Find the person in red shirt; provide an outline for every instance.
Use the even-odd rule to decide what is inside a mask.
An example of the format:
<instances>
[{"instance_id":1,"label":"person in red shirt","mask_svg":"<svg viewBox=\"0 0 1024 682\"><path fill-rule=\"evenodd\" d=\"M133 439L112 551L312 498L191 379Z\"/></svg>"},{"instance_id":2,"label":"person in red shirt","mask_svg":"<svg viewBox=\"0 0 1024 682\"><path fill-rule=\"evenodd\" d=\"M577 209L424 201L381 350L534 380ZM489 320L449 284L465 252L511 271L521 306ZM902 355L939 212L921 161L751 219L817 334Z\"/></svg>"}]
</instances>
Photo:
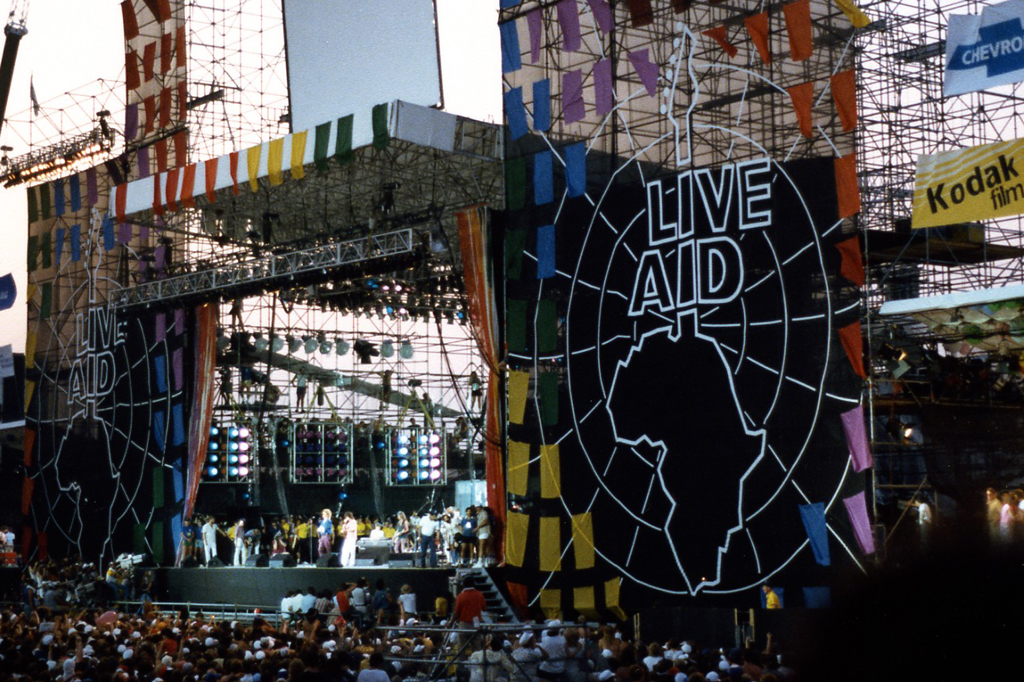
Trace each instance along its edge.
<instances>
[{"instance_id":1,"label":"person in red shirt","mask_svg":"<svg viewBox=\"0 0 1024 682\"><path fill-rule=\"evenodd\" d=\"M462 583L463 588L456 599L449 627L453 626L457 623L459 627L465 630L474 630L481 621L483 611L486 606L486 602L482 593L475 588L475 582L473 576L467 576ZM467 646L472 636L472 632L460 635L460 645Z\"/></svg>"}]
</instances>

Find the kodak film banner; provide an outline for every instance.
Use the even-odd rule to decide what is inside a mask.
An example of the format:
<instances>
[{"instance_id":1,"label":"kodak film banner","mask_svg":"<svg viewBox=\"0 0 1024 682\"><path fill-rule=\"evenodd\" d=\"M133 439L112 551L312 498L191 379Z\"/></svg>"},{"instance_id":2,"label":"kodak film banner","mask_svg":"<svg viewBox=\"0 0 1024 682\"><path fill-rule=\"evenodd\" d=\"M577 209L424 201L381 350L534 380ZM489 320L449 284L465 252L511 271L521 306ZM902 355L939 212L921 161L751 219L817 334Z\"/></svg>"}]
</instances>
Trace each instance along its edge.
<instances>
[{"instance_id":1,"label":"kodak film banner","mask_svg":"<svg viewBox=\"0 0 1024 682\"><path fill-rule=\"evenodd\" d=\"M1024 167L1024 138L1011 141L1003 142L920 156L916 171L912 215L912 228L924 228L1024 214L1024 179L1020 176Z\"/></svg>"},{"instance_id":2,"label":"kodak film banner","mask_svg":"<svg viewBox=\"0 0 1024 682\"><path fill-rule=\"evenodd\" d=\"M950 15L946 45L946 66L943 91L946 96L955 95L984 90L997 85L1018 83L1024 79L1024 0L1012 0L985 8L980 15Z\"/></svg>"}]
</instances>

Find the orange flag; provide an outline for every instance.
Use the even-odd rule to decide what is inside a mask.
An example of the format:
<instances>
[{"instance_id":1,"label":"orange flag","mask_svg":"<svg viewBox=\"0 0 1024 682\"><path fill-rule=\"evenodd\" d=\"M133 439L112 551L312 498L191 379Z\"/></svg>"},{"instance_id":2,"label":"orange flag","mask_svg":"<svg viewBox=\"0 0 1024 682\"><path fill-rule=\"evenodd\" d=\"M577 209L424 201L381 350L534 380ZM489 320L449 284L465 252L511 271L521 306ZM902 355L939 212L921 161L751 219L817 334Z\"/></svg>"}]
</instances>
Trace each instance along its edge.
<instances>
[{"instance_id":1,"label":"orange flag","mask_svg":"<svg viewBox=\"0 0 1024 682\"><path fill-rule=\"evenodd\" d=\"M791 58L795 61L801 61L810 57L813 51L812 33L809 0L798 0L783 6L790 46Z\"/></svg>"},{"instance_id":2,"label":"orange flag","mask_svg":"<svg viewBox=\"0 0 1024 682\"><path fill-rule=\"evenodd\" d=\"M798 120L800 130L803 135L809 138L813 137L812 108L813 90L813 86L811 82L806 82L787 89L792 101L793 106Z\"/></svg>"},{"instance_id":3,"label":"orange flag","mask_svg":"<svg viewBox=\"0 0 1024 682\"><path fill-rule=\"evenodd\" d=\"M738 52L737 48L730 43L727 38L727 30L725 25L720 25L701 33L715 40L730 58L734 57Z\"/></svg>"},{"instance_id":4,"label":"orange flag","mask_svg":"<svg viewBox=\"0 0 1024 682\"><path fill-rule=\"evenodd\" d=\"M767 11L762 13L748 17L743 21L751 38L757 49L763 63L770 63L772 58L769 45L769 23Z\"/></svg>"},{"instance_id":5,"label":"orange flag","mask_svg":"<svg viewBox=\"0 0 1024 682\"><path fill-rule=\"evenodd\" d=\"M853 236L835 245L841 256L841 262L840 273L847 279L862 288L865 283L865 273L860 246L860 242L859 237Z\"/></svg>"},{"instance_id":6,"label":"orange flag","mask_svg":"<svg viewBox=\"0 0 1024 682\"><path fill-rule=\"evenodd\" d=\"M859 320L837 330L841 341L841 342L855 373L862 378L867 378L863 361L863 341L861 333L861 325Z\"/></svg>"},{"instance_id":7,"label":"orange flag","mask_svg":"<svg viewBox=\"0 0 1024 682\"><path fill-rule=\"evenodd\" d=\"M848 132L856 128L857 122L857 113L854 69L834 74L830 79L831 91L843 130Z\"/></svg>"},{"instance_id":8,"label":"orange flag","mask_svg":"<svg viewBox=\"0 0 1024 682\"><path fill-rule=\"evenodd\" d=\"M834 163L839 213L839 218L847 218L861 211L861 206L856 167L856 153L851 153L845 156L834 159Z\"/></svg>"}]
</instances>

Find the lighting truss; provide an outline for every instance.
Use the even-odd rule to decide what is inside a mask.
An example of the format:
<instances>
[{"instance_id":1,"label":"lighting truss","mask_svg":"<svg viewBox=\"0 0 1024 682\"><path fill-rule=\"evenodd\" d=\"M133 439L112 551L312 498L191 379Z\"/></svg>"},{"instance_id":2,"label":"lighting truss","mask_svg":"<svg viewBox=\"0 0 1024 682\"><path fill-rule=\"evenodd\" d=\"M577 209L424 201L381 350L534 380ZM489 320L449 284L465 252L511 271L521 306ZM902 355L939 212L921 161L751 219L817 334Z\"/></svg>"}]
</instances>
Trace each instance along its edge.
<instances>
[{"instance_id":1,"label":"lighting truss","mask_svg":"<svg viewBox=\"0 0 1024 682\"><path fill-rule=\"evenodd\" d=\"M236 292L280 288L301 275L308 275L320 272L326 276L329 271L343 267L412 252L414 248L413 234L410 228L352 240L323 245L288 253L247 260L128 287L112 293L111 302L113 307L123 310L154 304L166 305L182 299L199 300L213 300Z\"/></svg>"}]
</instances>

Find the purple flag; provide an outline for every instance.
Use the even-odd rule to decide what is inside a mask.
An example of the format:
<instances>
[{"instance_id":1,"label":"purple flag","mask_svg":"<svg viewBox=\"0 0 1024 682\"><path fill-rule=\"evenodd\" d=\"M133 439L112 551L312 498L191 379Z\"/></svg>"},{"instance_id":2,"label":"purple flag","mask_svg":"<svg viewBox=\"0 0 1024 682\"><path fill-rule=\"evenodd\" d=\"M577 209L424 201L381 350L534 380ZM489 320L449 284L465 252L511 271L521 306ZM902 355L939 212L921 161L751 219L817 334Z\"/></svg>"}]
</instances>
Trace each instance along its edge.
<instances>
[{"instance_id":1,"label":"purple flag","mask_svg":"<svg viewBox=\"0 0 1024 682\"><path fill-rule=\"evenodd\" d=\"M94 206L98 200L98 188L97 173L95 167L91 167L86 170L87 200L89 207Z\"/></svg>"},{"instance_id":2,"label":"purple flag","mask_svg":"<svg viewBox=\"0 0 1024 682\"><path fill-rule=\"evenodd\" d=\"M127 106L125 112L125 129L124 133L126 141L132 141L136 138L138 131L138 104L134 103Z\"/></svg>"},{"instance_id":3,"label":"purple flag","mask_svg":"<svg viewBox=\"0 0 1024 682\"><path fill-rule=\"evenodd\" d=\"M139 225L139 235L140 239L144 242L148 241L149 229L148 225Z\"/></svg>"},{"instance_id":4,"label":"purple flag","mask_svg":"<svg viewBox=\"0 0 1024 682\"><path fill-rule=\"evenodd\" d=\"M185 329L185 311L183 308L179 308L174 311L174 334L177 335L184 333Z\"/></svg>"},{"instance_id":5,"label":"purple flag","mask_svg":"<svg viewBox=\"0 0 1024 682\"><path fill-rule=\"evenodd\" d=\"M865 493L862 491L854 495L843 499L851 523L859 546L863 554L870 555L875 553L875 544L870 522L867 513Z\"/></svg>"},{"instance_id":6,"label":"purple flag","mask_svg":"<svg viewBox=\"0 0 1024 682\"><path fill-rule=\"evenodd\" d=\"M163 342L166 338L166 326L167 322L166 313L161 312L155 316L154 331L154 340L157 344Z\"/></svg>"},{"instance_id":7,"label":"purple flag","mask_svg":"<svg viewBox=\"0 0 1024 682\"><path fill-rule=\"evenodd\" d=\"M582 120L585 116L585 103L583 98L582 79L582 74L580 70L566 72L563 76L562 89L562 98L563 116L565 123L571 123Z\"/></svg>"},{"instance_id":8,"label":"purple flag","mask_svg":"<svg viewBox=\"0 0 1024 682\"><path fill-rule=\"evenodd\" d=\"M855 408L841 414L843 426L850 455L853 461L853 467L856 472L860 472L873 466L873 458L868 443L862 404Z\"/></svg>"},{"instance_id":9,"label":"purple flag","mask_svg":"<svg viewBox=\"0 0 1024 682\"><path fill-rule=\"evenodd\" d=\"M645 48L637 51L628 53L628 57L642 83L650 96L655 97L657 93L658 67L657 64L651 63L649 59L649 50Z\"/></svg>"},{"instance_id":10,"label":"purple flag","mask_svg":"<svg viewBox=\"0 0 1024 682\"><path fill-rule=\"evenodd\" d=\"M183 350L180 346L172 352L172 366L174 390L181 390L183 386Z\"/></svg>"},{"instance_id":11,"label":"purple flag","mask_svg":"<svg viewBox=\"0 0 1024 682\"><path fill-rule=\"evenodd\" d=\"M594 64L593 75L595 94L595 110L598 115L603 116L611 112L614 107L614 101L612 79L612 63L610 59L603 59Z\"/></svg>"},{"instance_id":12,"label":"purple flag","mask_svg":"<svg viewBox=\"0 0 1024 682\"><path fill-rule=\"evenodd\" d=\"M593 15L600 31L606 35L612 32L613 26L613 14L607 0L588 0Z\"/></svg>"},{"instance_id":13,"label":"purple flag","mask_svg":"<svg viewBox=\"0 0 1024 682\"><path fill-rule=\"evenodd\" d=\"M158 272L162 272L165 266L166 252L166 245L160 244L162 245L156 247L154 251L154 269Z\"/></svg>"},{"instance_id":14,"label":"purple flag","mask_svg":"<svg viewBox=\"0 0 1024 682\"><path fill-rule=\"evenodd\" d=\"M562 33L562 37L563 49L567 51L578 51L581 44L581 38L578 8L576 0L560 0L557 5L557 14Z\"/></svg>"},{"instance_id":15,"label":"purple flag","mask_svg":"<svg viewBox=\"0 0 1024 682\"><path fill-rule=\"evenodd\" d=\"M540 8L530 11L526 16L530 41L530 47L531 63L535 63L539 60L542 36L542 16Z\"/></svg>"},{"instance_id":16,"label":"purple flag","mask_svg":"<svg viewBox=\"0 0 1024 682\"><path fill-rule=\"evenodd\" d=\"M150 176L150 147L141 147L137 153L137 158L139 173L139 178L142 179Z\"/></svg>"},{"instance_id":17,"label":"purple flag","mask_svg":"<svg viewBox=\"0 0 1024 682\"><path fill-rule=\"evenodd\" d=\"M122 223L119 225L118 240L117 238L118 243L123 244L129 244L131 237L131 225L127 223Z\"/></svg>"}]
</instances>

